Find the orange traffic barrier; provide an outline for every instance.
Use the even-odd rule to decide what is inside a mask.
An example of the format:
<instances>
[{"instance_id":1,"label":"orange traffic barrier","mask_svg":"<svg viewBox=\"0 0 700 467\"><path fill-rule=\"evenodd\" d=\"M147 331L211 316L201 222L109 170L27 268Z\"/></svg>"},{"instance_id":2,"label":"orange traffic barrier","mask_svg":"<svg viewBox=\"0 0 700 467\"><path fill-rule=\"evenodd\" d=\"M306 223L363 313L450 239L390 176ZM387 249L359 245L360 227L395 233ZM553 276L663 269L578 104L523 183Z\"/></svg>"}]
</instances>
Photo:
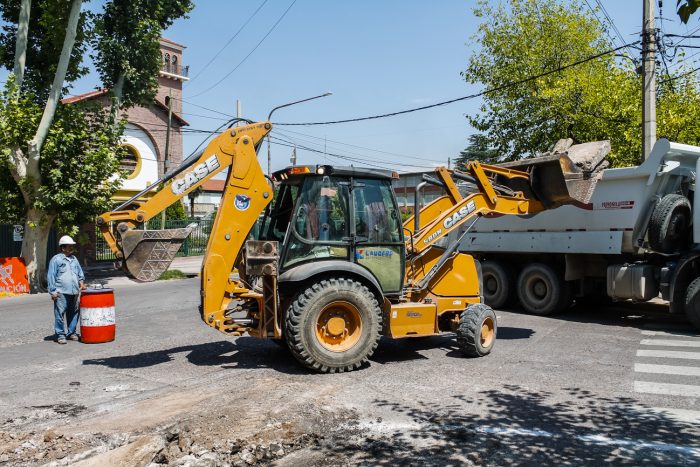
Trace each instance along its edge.
<instances>
[{"instance_id":1,"label":"orange traffic barrier","mask_svg":"<svg viewBox=\"0 0 700 467\"><path fill-rule=\"evenodd\" d=\"M116 327L115 318L115 303L113 289L88 289L81 292L80 303L81 312L80 317L81 341L84 343L101 343L113 341L115 338Z\"/></svg>"}]
</instances>

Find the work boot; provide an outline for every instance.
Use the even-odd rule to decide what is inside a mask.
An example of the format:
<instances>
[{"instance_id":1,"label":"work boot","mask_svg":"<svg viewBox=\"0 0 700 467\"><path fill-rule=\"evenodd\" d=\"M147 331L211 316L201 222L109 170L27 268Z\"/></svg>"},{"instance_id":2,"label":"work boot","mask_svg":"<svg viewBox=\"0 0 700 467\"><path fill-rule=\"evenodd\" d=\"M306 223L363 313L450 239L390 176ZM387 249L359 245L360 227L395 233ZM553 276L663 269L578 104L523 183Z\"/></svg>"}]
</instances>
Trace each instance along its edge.
<instances>
[{"instance_id":1,"label":"work boot","mask_svg":"<svg viewBox=\"0 0 700 467\"><path fill-rule=\"evenodd\" d=\"M80 337L76 334L70 334L72 335L68 336L68 339L72 341L79 341L80 339Z\"/></svg>"},{"instance_id":2,"label":"work boot","mask_svg":"<svg viewBox=\"0 0 700 467\"><path fill-rule=\"evenodd\" d=\"M67 342L65 337L63 336L59 336L56 341L59 344L66 344Z\"/></svg>"}]
</instances>

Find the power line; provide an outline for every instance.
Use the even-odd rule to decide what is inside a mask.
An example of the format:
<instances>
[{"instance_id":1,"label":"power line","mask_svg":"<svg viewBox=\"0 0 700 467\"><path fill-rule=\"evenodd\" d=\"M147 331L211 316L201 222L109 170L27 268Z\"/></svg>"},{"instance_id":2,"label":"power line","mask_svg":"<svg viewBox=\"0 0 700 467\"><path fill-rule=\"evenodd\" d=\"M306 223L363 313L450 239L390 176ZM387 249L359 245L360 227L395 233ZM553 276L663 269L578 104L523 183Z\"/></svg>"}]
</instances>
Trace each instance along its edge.
<instances>
[{"instance_id":1,"label":"power line","mask_svg":"<svg viewBox=\"0 0 700 467\"><path fill-rule=\"evenodd\" d=\"M685 73L675 76L671 77L670 75L667 79L661 80L659 82L659 84L661 84L674 81L692 74L700 70L700 67L696 67L696 68Z\"/></svg>"},{"instance_id":2,"label":"power line","mask_svg":"<svg viewBox=\"0 0 700 467\"><path fill-rule=\"evenodd\" d=\"M561 67L516 81L505 84L473 94L433 104L390 113L349 119L321 122L285 123L275 122L274 125L283 126L312 126L338 124L356 122L391 117L429 109L479 97L505 89L523 84L549 75L554 74L616 52L622 49L640 42L636 41L613 49L608 50Z\"/></svg>"},{"instance_id":3,"label":"power line","mask_svg":"<svg viewBox=\"0 0 700 467\"><path fill-rule=\"evenodd\" d=\"M625 40L617 27L609 14L600 0L595 0L601 11L606 18L608 22L620 40L622 44L625 44Z\"/></svg>"},{"instance_id":4,"label":"power line","mask_svg":"<svg viewBox=\"0 0 700 467\"><path fill-rule=\"evenodd\" d=\"M414 156L380 150L332 140L302 133L297 132L290 130L273 130L277 132L287 133L291 133L302 136L341 145L363 150L389 155L396 156L409 159L414 159L424 161L439 162L443 161L434 160L419 156Z\"/></svg>"},{"instance_id":5,"label":"power line","mask_svg":"<svg viewBox=\"0 0 700 467\"><path fill-rule=\"evenodd\" d=\"M238 69L257 49L274 30L287 14L297 1L298 0L293 0L289 6L273 25L268 31L265 35L249 53L229 72L225 75L218 81L207 89L197 94L190 96L191 98L200 96L210 91L215 88Z\"/></svg>"},{"instance_id":6,"label":"power line","mask_svg":"<svg viewBox=\"0 0 700 467\"><path fill-rule=\"evenodd\" d=\"M228 41L219 50L204 66L190 81L189 85L190 84L207 69L207 68L231 43L242 31L264 6L268 0L264 0L262 3L244 23Z\"/></svg>"},{"instance_id":7,"label":"power line","mask_svg":"<svg viewBox=\"0 0 700 467\"><path fill-rule=\"evenodd\" d=\"M203 105L196 104L189 101L178 98L173 97L173 99L178 100L183 103L205 110L227 117L231 118L235 118L235 116L217 110L202 106Z\"/></svg>"}]
</instances>

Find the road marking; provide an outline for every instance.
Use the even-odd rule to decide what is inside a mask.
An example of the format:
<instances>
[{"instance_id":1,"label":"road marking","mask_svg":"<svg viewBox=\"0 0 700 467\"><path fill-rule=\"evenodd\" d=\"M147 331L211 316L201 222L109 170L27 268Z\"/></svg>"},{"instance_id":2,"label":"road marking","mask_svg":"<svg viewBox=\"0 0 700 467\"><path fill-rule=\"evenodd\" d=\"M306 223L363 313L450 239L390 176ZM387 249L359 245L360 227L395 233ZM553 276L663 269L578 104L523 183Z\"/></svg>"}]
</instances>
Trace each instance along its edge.
<instances>
[{"instance_id":1,"label":"road marking","mask_svg":"<svg viewBox=\"0 0 700 467\"><path fill-rule=\"evenodd\" d=\"M676 375L691 376L700 376L700 367L679 366L648 364L635 363L634 372Z\"/></svg>"},{"instance_id":2,"label":"road marking","mask_svg":"<svg viewBox=\"0 0 700 467\"><path fill-rule=\"evenodd\" d=\"M655 394L670 395L689 397L700 397L700 386L679 384L663 383L640 381L634 381L634 392Z\"/></svg>"},{"instance_id":3,"label":"road marking","mask_svg":"<svg viewBox=\"0 0 700 467\"><path fill-rule=\"evenodd\" d=\"M661 339L644 339L641 341L641 345L656 346L682 347L696 347L700 348L700 340L690 341L692 340L683 340Z\"/></svg>"},{"instance_id":4,"label":"road marking","mask_svg":"<svg viewBox=\"0 0 700 467\"><path fill-rule=\"evenodd\" d=\"M636 357L647 357L670 358L681 359L700 360L700 352L675 351L661 350L649 350L644 349L640 350L637 350Z\"/></svg>"},{"instance_id":5,"label":"road marking","mask_svg":"<svg viewBox=\"0 0 700 467\"><path fill-rule=\"evenodd\" d=\"M700 424L700 411L696 410L679 409L656 407L650 408L640 408L636 410L647 411L668 417L680 422L687 423Z\"/></svg>"},{"instance_id":6,"label":"road marking","mask_svg":"<svg viewBox=\"0 0 700 467\"><path fill-rule=\"evenodd\" d=\"M700 337L698 333L690 330L686 331L660 331L646 330L642 330L641 333L646 336L672 336L695 337Z\"/></svg>"},{"instance_id":7,"label":"road marking","mask_svg":"<svg viewBox=\"0 0 700 467\"><path fill-rule=\"evenodd\" d=\"M581 441L597 445L612 446L621 446L636 449L651 449L657 451L678 452L695 457L700 457L700 449L696 447L657 442L650 442L642 440L626 439L617 439L597 434L591 434L589 435L576 435L575 438ZM562 435L538 429L532 429L493 427L485 426L487 427L477 427L477 431L491 434L511 436L522 436L552 438L562 438Z\"/></svg>"}]
</instances>

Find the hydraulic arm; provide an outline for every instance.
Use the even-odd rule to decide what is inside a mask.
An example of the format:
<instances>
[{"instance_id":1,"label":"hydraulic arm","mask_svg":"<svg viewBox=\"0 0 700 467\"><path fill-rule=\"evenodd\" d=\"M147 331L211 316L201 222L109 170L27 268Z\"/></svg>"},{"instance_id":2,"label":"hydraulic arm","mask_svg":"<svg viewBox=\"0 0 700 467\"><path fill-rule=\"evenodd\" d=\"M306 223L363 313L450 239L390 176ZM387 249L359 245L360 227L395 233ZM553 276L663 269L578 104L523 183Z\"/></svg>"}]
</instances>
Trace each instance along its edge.
<instances>
[{"instance_id":1,"label":"hydraulic arm","mask_svg":"<svg viewBox=\"0 0 700 467\"><path fill-rule=\"evenodd\" d=\"M272 200L273 190L258 162L256 151L263 139L271 129L269 121L236 127L225 131L212 140L202 152L183 164L177 171L166 176L116 209L99 216L96 221L105 239L130 274L137 279L147 281L154 280L166 270L174 257L182 241L189 233L189 229L155 230L136 230L137 226L147 221L224 169L229 169L219 211L214 222L203 261L202 286L202 309L209 311L210 325L223 322L223 314L231 300L230 295L237 285L229 277L247 236L260 214ZM159 185L164 183L164 188L143 204L135 202L138 197Z\"/></svg>"}]
</instances>

